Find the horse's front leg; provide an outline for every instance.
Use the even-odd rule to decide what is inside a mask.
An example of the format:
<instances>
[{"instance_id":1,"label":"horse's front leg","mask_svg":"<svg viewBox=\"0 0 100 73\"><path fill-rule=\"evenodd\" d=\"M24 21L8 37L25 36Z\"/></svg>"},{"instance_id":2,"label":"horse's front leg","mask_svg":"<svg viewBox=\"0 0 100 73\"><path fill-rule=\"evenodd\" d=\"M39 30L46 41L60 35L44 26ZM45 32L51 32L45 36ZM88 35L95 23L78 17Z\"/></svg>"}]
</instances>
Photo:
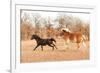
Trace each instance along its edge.
<instances>
[{"instance_id":1,"label":"horse's front leg","mask_svg":"<svg viewBox=\"0 0 100 73\"><path fill-rule=\"evenodd\" d=\"M79 51L80 45L80 43L77 43L77 48Z\"/></svg>"},{"instance_id":2,"label":"horse's front leg","mask_svg":"<svg viewBox=\"0 0 100 73\"><path fill-rule=\"evenodd\" d=\"M55 44L51 44L57 49L58 49Z\"/></svg>"},{"instance_id":3,"label":"horse's front leg","mask_svg":"<svg viewBox=\"0 0 100 73\"><path fill-rule=\"evenodd\" d=\"M41 44L42 52L43 50L43 46Z\"/></svg>"},{"instance_id":4,"label":"horse's front leg","mask_svg":"<svg viewBox=\"0 0 100 73\"><path fill-rule=\"evenodd\" d=\"M70 41L68 37L64 42L64 44L66 49L69 49L69 42L70 44L69 40Z\"/></svg>"},{"instance_id":5,"label":"horse's front leg","mask_svg":"<svg viewBox=\"0 0 100 73\"><path fill-rule=\"evenodd\" d=\"M52 46L52 50L54 50L54 46L50 44L48 44L51 48Z\"/></svg>"},{"instance_id":6,"label":"horse's front leg","mask_svg":"<svg viewBox=\"0 0 100 73\"><path fill-rule=\"evenodd\" d=\"M35 52L36 49L39 45L38 45L33 49Z\"/></svg>"}]
</instances>

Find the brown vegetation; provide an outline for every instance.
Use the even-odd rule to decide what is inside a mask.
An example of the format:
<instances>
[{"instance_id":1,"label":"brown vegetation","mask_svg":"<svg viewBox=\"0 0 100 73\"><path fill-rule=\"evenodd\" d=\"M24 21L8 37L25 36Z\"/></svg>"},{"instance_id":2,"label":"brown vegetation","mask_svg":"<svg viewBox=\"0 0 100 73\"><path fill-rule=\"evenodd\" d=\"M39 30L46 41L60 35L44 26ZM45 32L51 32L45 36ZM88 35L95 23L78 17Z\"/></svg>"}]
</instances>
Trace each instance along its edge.
<instances>
[{"instance_id":1,"label":"brown vegetation","mask_svg":"<svg viewBox=\"0 0 100 73\"><path fill-rule=\"evenodd\" d=\"M59 15L59 17L53 22L58 22L59 23L58 27L54 28L53 26L57 24L52 24L50 21L50 17L48 20L44 19L38 20L39 17L40 19L40 16L36 16L38 15L34 16L34 25L36 26L33 26L33 24L31 22L27 21L27 17L26 16L26 20L21 19L23 20L21 23L21 39L24 40L29 40L31 35L34 34L36 34L42 37L56 37L60 36L61 30L63 28L67 28L71 30L69 31L76 32L82 32L82 34L84 34L87 39L88 41L89 39L89 35L90 37L89 31L90 33L89 29L90 31L89 24L89 23L84 22L78 18L76 17L71 16L67 16L63 15L65 16L61 15L63 16ZM42 21L44 20L45 22Z\"/></svg>"}]
</instances>

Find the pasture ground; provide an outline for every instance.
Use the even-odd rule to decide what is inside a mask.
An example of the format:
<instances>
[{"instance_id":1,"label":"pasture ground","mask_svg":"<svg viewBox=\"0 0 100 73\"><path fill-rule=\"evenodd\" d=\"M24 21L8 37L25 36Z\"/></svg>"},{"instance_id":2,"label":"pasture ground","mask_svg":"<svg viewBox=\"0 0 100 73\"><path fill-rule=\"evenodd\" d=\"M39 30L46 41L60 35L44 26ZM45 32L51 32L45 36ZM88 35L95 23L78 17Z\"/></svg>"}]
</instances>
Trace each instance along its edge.
<instances>
[{"instance_id":1,"label":"pasture ground","mask_svg":"<svg viewBox=\"0 0 100 73\"><path fill-rule=\"evenodd\" d=\"M36 41L34 40L21 41L21 55L20 59L21 63L28 63L39 62L54 61L63 61L78 60L88 60L89 58L89 41L87 41L85 42L86 46L83 46L82 42L81 45L79 49L77 49L77 44L75 43L71 43L71 42L66 45L64 44L66 44L64 40L62 39L56 39L57 42L56 45L58 49L55 48L55 49L53 52L52 48L48 46L44 46L43 49L44 49L42 52L41 47L40 45L34 52L33 50L36 45Z\"/></svg>"}]
</instances>

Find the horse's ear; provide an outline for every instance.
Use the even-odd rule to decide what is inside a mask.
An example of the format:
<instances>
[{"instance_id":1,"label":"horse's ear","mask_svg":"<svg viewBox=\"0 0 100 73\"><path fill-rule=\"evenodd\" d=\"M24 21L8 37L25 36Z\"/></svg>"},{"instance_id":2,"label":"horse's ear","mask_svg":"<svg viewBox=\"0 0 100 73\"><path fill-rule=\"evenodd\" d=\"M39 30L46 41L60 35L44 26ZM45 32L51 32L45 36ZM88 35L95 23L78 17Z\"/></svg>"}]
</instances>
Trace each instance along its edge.
<instances>
[{"instance_id":1,"label":"horse's ear","mask_svg":"<svg viewBox=\"0 0 100 73\"><path fill-rule=\"evenodd\" d=\"M31 35L34 36L34 34Z\"/></svg>"},{"instance_id":2,"label":"horse's ear","mask_svg":"<svg viewBox=\"0 0 100 73\"><path fill-rule=\"evenodd\" d=\"M67 31L63 30L61 31L65 32Z\"/></svg>"}]
</instances>

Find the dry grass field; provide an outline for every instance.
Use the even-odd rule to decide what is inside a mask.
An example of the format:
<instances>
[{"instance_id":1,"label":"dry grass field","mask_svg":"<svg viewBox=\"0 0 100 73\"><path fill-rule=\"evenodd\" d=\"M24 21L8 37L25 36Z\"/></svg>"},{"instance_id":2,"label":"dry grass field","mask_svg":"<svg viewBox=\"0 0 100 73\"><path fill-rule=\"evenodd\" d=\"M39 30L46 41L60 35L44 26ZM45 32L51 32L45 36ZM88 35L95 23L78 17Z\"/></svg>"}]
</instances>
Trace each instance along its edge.
<instances>
[{"instance_id":1,"label":"dry grass field","mask_svg":"<svg viewBox=\"0 0 100 73\"><path fill-rule=\"evenodd\" d=\"M33 40L21 41L21 63L27 63L38 62L53 61L61 61L76 60L82 60L89 59L89 41L85 42L86 43L86 47L85 48L82 44L81 46L78 50L77 48L77 44L75 43L69 43L68 46L63 45L65 44L63 39L58 39L55 41L57 41L56 46L59 48L54 50L54 52L51 47L47 46L44 46L43 49L44 49L42 52L40 45L34 52L33 49L36 45L36 44L35 40Z\"/></svg>"}]
</instances>

